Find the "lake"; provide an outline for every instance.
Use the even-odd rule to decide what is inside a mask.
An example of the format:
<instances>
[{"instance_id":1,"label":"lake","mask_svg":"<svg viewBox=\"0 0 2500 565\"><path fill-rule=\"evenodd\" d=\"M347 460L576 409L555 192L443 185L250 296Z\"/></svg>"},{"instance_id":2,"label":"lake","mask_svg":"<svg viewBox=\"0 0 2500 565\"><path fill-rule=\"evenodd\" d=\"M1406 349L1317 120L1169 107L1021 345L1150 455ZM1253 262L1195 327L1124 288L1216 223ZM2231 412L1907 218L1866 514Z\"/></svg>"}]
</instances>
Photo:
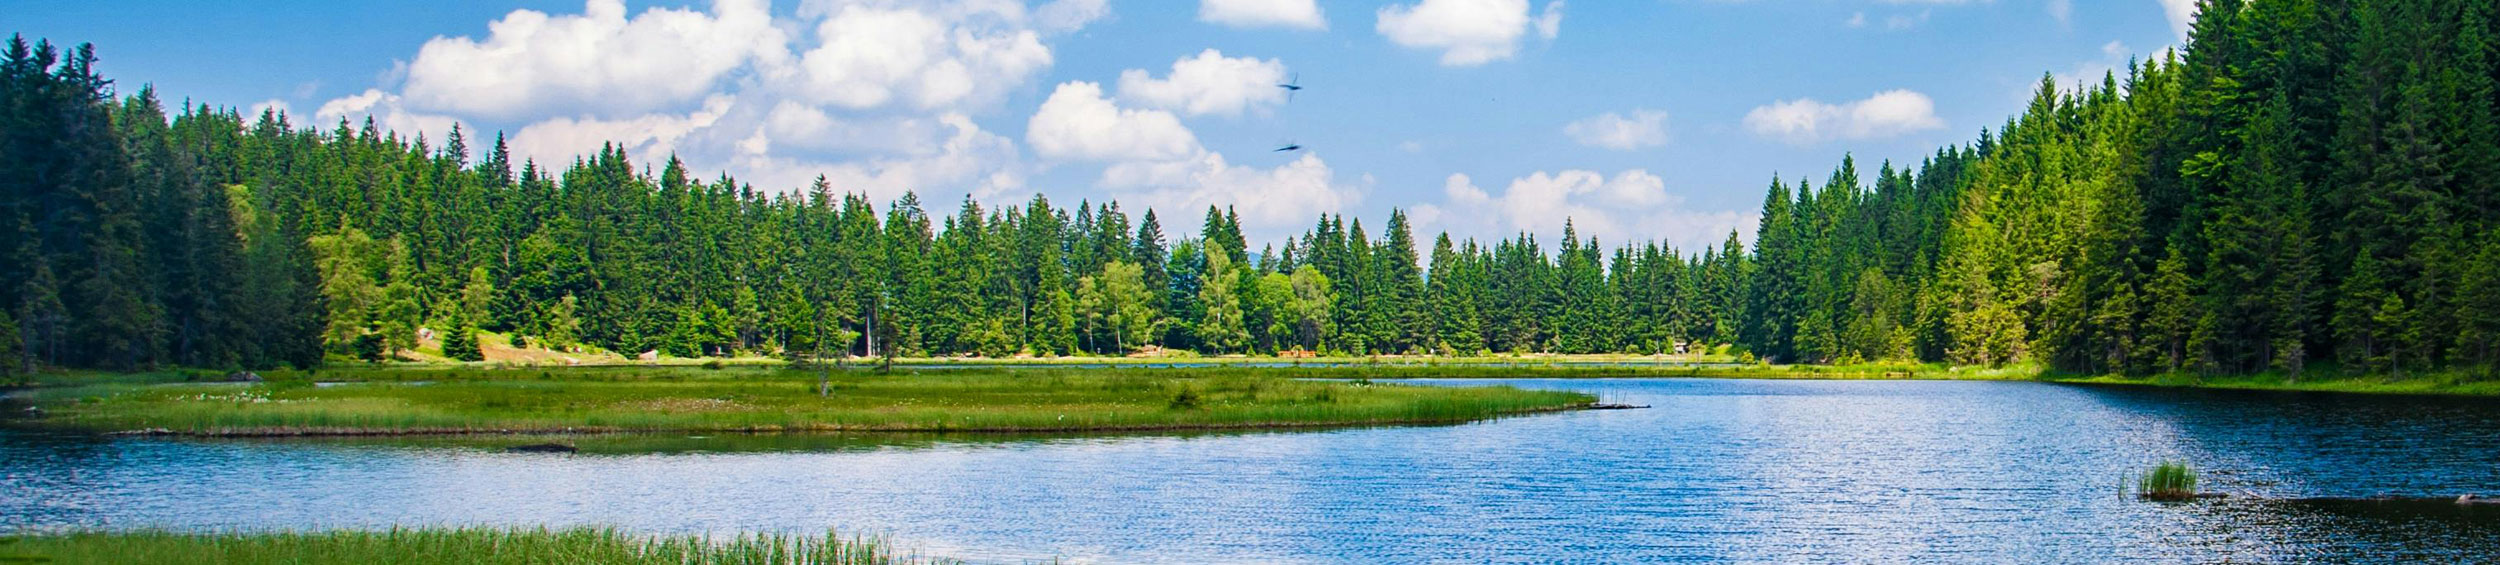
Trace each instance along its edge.
<instances>
[{"instance_id":1,"label":"lake","mask_svg":"<svg viewBox=\"0 0 2500 565\"><path fill-rule=\"evenodd\" d=\"M1005 563L1053 558L1118 563L1323 562L2463 562L2500 560L2500 507L2302 499L2500 494L2500 400L2090 387L2027 382L1659 380L1437 381L1580 390L1649 409L1537 415L1463 425L1269 433L1093 437L893 436L582 438L586 450L607 441L621 453L507 454L453 440L215 440L127 439L0 430L0 531L154 528L186 529L369 528L397 525L613 525L636 531L727 534L752 531L869 533L920 554ZM2168 458L2193 462L2219 500L2154 504L2125 495L2129 476Z\"/></svg>"}]
</instances>

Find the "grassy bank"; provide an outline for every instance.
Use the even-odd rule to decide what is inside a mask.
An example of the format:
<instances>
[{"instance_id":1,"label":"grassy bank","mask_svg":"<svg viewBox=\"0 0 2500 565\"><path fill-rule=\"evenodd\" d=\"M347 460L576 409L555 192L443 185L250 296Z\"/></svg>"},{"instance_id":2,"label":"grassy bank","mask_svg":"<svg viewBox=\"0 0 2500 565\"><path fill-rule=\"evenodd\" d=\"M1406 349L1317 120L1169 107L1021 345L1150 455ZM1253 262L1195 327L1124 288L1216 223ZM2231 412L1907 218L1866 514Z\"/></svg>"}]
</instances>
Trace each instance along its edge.
<instances>
[{"instance_id":1,"label":"grassy bank","mask_svg":"<svg viewBox=\"0 0 2500 565\"><path fill-rule=\"evenodd\" d=\"M433 528L310 533L184 534L158 532L101 533L0 537L0 563L209 563L241 565L315 563L402 564L668 564L876 565L927 561L897 555L873 542L832 536L746 536L717 542L691 536L635 536L608 529L553 530L468 528L454 529Z\"/></svg>"},{"instance_id":2,"label":"grassy bank","mask_svg":"<svg viewBox=\"0 0 2500 565\"><path fill-rule=\"evenodd\" d=\"M2296 377L2278 373L2247 375L2218 376L2178 373L2140 377L2105 375L2042 374L2036 379L2053 382L2134 386L2374 394L2467 396L2500 396L2500 379L2481 378L2465 372L2445 372L2409 375L2349 375L2325 369Z\"/></svg>"},{"instance_id":3,"label":"grassy bank","mask_svg":"<svg viewBox=\"0 0 2500 565\"><path fill-rule=\"evenodd\" d=\"M41 410L38 426L99 431L161 430L168 433L225 436L587 432L783 431L1045 432L1228 429L1462 422L1499 416L1579 408L1596 400L1584 394L1499 387L1446 387L1298 380L1305 372L1227 368L1149 370L967 368L914 371L804 371L767 367L606 367L561 369L394 368L271 373L260 383L203 382L200 374L54 376L19 397Z\"/></svg>"}]
</instances>

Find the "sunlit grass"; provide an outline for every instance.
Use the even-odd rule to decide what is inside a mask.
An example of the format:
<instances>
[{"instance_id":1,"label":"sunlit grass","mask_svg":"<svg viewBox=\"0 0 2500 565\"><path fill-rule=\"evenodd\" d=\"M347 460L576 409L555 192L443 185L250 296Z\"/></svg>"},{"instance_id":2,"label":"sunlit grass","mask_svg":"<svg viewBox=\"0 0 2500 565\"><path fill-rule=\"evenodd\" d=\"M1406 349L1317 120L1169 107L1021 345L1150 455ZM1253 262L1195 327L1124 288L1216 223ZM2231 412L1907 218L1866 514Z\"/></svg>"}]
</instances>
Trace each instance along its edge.
<instances>
[{"instance_id":1,"label":"sunlit grass","mask_svg":"<svg viewBox=\"0 0 2500 565\"><path fill-rule=\"evenodd\" d=\"M266 383L241 384L116 380L86 384L67 382L34 391L31 398L47 411L41 423L55 427L116 431L161 429L178 433L215 435L611 431L1099 431L1456 422L1580 406L1596 400L1584 394L1499 387L1440 387L1296 379L1306 373L1271 369L965 369L883 374L866 371L813 372L761 367L719 369L622 367L589 369L389 369L270 374Z\"/></svg>"},{"instance_id":2,"label":"sunlit grass","mask_svg":"<svg viewBox=\"0 0 2500 565\"><path fill-rule=\"evenodd\" d=\"M342 531L311 533L242 533L188 534L161 532L83 533L0 538L0 562L289 564L306 563L407 564L647 564L860 565L921 562L925 560L902 557L872 541L835 536L745 535L717 542L696 536L635 536L611 529L396 528L382 531Z\"/></svg>"}]
</instances>

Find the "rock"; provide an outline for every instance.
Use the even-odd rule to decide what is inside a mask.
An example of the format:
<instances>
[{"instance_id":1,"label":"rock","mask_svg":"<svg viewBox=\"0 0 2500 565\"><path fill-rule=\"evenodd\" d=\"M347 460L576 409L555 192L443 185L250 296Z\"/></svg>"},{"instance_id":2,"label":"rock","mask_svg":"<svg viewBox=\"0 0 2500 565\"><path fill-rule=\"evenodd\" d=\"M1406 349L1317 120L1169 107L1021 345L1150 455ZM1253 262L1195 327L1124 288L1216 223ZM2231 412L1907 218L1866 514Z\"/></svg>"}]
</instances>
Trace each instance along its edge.
<instances>
[{"instance_id":1,"label":"rock","mask_svg":"<svg viewBox=\"0 0 2500 565\"><path fill-rule=\"evenodd\" d=\"M264 382L263 378L255 373L248 371L236 371L227 374L223 377L225 382Z\"/></svg>"},{"instance_id":2,"label":"rock","mask_svg":"<svg viewBox=\"0 0 2500 565\"><path fill-rule=\"evenodd\" d=\"M516 446L506 448L502 451L510 453L574 453L579 451L573 446L557 443L541 443Z\"/></svg>"},{"instance_id":3,"label":"rock","mask_svg":"<svg viewBox=\"0 0 2500 565\"><path fill-rule=\"evenodd\" d=\"M2458 497L2456 503L2462 505L2500 505L2500 499L2497 499L2469 493Z\"/></svg>"},{"instance_id":4,"label":"rock","mask_svg":"<svg viewBox=\"0 0 2500 565\"><path fill-rule=\"evenodd\" d=\"M659 359L659 353L655 350L650 350L637 355L638 361L655 362Z\"/></svg>"},{"instance_id":5,"label":"rock","mask_svg":"<svg viewBox=\"0 0 2500 565\"><path fill-rule=\"evenodd\" d=\"M1592 410L1620 410L1645 409L1651 407L1644 405L1598 403L1588 405L1585 409Z\"/></svg>"}]
</instances>

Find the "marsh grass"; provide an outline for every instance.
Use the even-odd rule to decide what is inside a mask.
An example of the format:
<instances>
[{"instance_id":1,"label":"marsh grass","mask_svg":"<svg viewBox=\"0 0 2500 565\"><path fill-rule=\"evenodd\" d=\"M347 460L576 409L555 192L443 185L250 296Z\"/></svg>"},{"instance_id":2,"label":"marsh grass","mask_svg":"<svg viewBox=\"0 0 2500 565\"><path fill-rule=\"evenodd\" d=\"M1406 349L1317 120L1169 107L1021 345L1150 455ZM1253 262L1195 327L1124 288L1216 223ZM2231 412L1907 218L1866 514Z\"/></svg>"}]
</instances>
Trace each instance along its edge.
<instances>
[{"instance_id":1,"label":"marsh grass","mask_svg":"<svg viewBox=\"0 0 2500 565\"><path fill-rule=\"evenodd\" d=\"M91 563L198 563L243 564L347 563L393 565L458 563L486 565L519 564L819 565L876 565L927 561L899 556L872 540L836 536L746 535L724 540L708 540L699 536L636 536L612 529L395 528L378 531L184 534L167 532L81 533L0 538L0 563L23 562Z\"/></svg>"},{"instance_id":2,"label":"marsh grass","mask_svg":"<svg viewBox=\"0 0 2500 565\"><path fill-rule=\"evenodd\" d=\"M1512 388L1362 384L1298 379L1304 372L1242 368L1158 369L1021 369L985 368L886 372L835 371L819 396L819 372L732 366L497 370L476 368L384 369L267 374L268 381L249 385L119 377L34 389L28 398L46 410L41 426L108 431L157 429L195 435L332 435L422 433L740 431L843 431L1012 432L1206 429L1462 422L1505 415L1575 408L1595 401L1585 394Z\"/></svg>"},{"instance_id":3,"label":"marsh grass","mask_svg":"<svg viewBox=\"0 0 2500 565\"><path fill-rule=\"evenodd\" d=\"M2161 462L2138 478L2138 495L2149 500L2166 501L2178 501L2195 499L2198 495L2196 488L2197 476L2185 462Z\"/></svg>"}]
</instances>

